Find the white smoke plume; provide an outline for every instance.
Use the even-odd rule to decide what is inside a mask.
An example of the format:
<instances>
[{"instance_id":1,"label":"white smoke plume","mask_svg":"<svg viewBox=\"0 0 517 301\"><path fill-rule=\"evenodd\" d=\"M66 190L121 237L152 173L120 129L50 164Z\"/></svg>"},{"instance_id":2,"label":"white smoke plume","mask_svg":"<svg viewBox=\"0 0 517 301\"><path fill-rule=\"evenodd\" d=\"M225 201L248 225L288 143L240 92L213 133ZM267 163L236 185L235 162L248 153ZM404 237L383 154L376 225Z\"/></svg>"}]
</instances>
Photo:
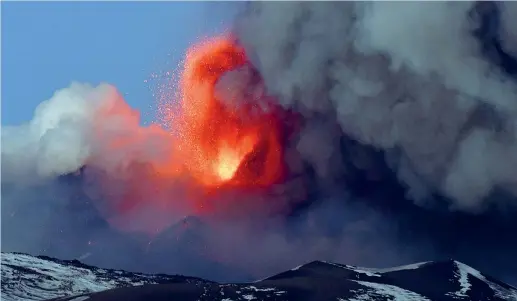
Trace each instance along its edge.
<instances>
[{"instance_id":1,"label":"white smoke plume","mask_svg":"<svg viewBox=\"0 0 517 301\"><path fill-rule=\"evenodd\" d=\"M108 87L103 85L96 89L89 86L78 84L72 84L70 88L57 91L52 98L42 103L36 108L33 119L27 124L20 126L6 126L2 128L2 156L4 177L8 179L16 173L20 176L26 177L33 174L43 177L52 177L76 171L83 165L90 152L90 134L93 120L105 97Z\"/></svg>"},{"instance_id":2,"label":"white smoke plume","mask_svg":"<svg viewBox=\"0 0 517 301\"><path fill-rule=\"evenodd\" d=\"M29 123L19 126L7 126L2 128L2 156L4 181L13 177L38 178L51 178L77 171L88 162L110 171L117 171L137 155L143 160L155 161L165 154L164 149L166 143L157 144L164 133L154 126L144 128L140 126L139 113L129 107L115 88L107 84L93 86L86 84L72 83L69 88L59 90L48 100L41 103L35 110L33 119ZM141 139L150 140L146 143L141 143Z\"/></svg>"},{"instance_id":3,"label":"white smoke plume","mask_svg":"<svg viewBox=\"0 0 517 301\"><path fill-rule=\"evenodd\" d=\"M476 212L488 205L484 200L495 188L502 188L517 196L517 101L517 82L483 54L481 44L474 34L481 25L483 4L472 2L383 2L362 3L354 2L318 2L252 3L240 19L236 27L240 40L248 51L252 53L259 70L264 78L268 92L278 97L280 104L289 108L294 108L310 118L319 114L336 118L344 133L361 142L398 155L389 159L399 176L410 188L410 196L417 202L421 202L432 193L441 193L453 199L452 208ZM500 10L502 44L508 52L515 54L517 39L512 12L516 6L505 2ZM328 165L328 150L324 147L319 160L314 159L315 149L301 153L310 153L312 163ZM300 148L315 148L314 144L305 145L302 138Z\"/></svg>"},{"instance_id":4,"label":"white smoke plume","mask_svg":"<svg viewBox=\"0 0 517 301\"><path fill-rule=\"evenodd\" d=\"M160 127L154 124L147 127L141 126L139 112L129 107L115 87L105 84L94 86L87 84L73 83L67 88L59 90L49 99L43 102L36 108L33 119L25 125L2 127L2 183L3 209L30 207L34 200L44 196L29 192L45 185L51 187L58 177L78 172L85 166L95 173L90 176L85 176L86 182L94 181L90 190L87 185L76 190L86 190L87 195L94 200L99 211L114 224L130 230L139 231L153 227L161 228L172 223L185 216L188 205L185 201L167 202L173 190L176 197L180 198L179 191L174 183L156 180L145 166L164 165L172 154L170 135ZM146 195L153 195L153 202L139 202L137 206L113 216L113 208L123 201L143 200ZM59 190L55 184L54 197L49 196L53 202L61 202L60 206L71 206L65 196L58 197ZM155 205L160 203L169 205L168 210Z\"/></svg>"},{"instance_id":5,"label":"white smoke plume","mask_svg":"<svg viewBox=\"0 0 517 301\"><path fill-rule=\"evenodd\" d=\"M2 155L4 179L8 180L13 176L32 178L33 175L42 178L54 177L74 172L86 164L87 159L98 155L107 146L102 143L115 138L121 139L126 134L135 135L134 129L139 127L139 117L137 112L132 110L123 100L114 87L104 84L95 87L87 84L72 83L69 88L58 90L51 99L43 102L36 108L33 119L29 123L19 126L7 126L2 128ZM122 156L119 152L118 158L110 157L109 164L114 165L122 164Z\"/></svg>"}]
</instances>

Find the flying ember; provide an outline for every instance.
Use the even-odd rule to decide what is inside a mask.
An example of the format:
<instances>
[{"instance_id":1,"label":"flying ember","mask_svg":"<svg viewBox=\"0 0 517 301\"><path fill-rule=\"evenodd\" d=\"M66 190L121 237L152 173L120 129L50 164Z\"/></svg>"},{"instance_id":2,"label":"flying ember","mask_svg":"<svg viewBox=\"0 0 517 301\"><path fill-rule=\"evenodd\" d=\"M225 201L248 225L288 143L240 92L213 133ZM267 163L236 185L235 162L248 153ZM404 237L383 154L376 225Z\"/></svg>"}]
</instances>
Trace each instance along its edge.
<instances>
[{"instance_id":1,"label":"flying ember","mask_svg":"<svg viewBox=\"0 0 517 301\"><path fill-rule=\"evenodd\" d=\"M174 164L168 169L187 175L206 187L235 186L244 187L267 186L277 181L282 173L282 154L280 129L274 111L260 108L256 102L247 101L237 104L232 104L216 95L216 83L228 72L249 65L244 49L229 38L221 37L202 42L190 48L187 53L179 80L179 114L173 118L169 118L169 127L178 132L174 147ZM170 112L171 103L167 102L161 110Z\"/></svg>"}]
</instances>

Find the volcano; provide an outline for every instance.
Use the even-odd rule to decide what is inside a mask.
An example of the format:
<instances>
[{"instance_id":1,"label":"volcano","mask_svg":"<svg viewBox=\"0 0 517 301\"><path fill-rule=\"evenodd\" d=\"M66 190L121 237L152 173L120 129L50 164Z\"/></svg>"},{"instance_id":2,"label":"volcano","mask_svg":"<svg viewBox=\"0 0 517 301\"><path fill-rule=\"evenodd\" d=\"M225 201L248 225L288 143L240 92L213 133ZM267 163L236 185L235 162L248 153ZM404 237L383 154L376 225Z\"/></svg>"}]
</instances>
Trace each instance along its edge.
<instances>
[{"instance_id":1,"label":"volcano","mask_svg":"<svg viewBox=\"0 0 517 301\"><path fill-rule=\"evenodd\" d=\"M517 252L517 182L517 109L516 48L513 18L516 7L509 3L445 2L398 4L347 2L249 2L229 32L200 40L189 47L178 69L166 74L167 89L159 91L158 117L150 126L141 120L139 111L131 108L117 88L109 84L92 85L73 82L36 108L31 122L2 129L2 250L80 259L89 264L138 272L191 274L221 282L249 281L316 259L365 266L393 266L408 262L449 258L468 263L509 282L516 280L517 262L512 259ZM451 279L451 273L465 279L459 268L450 263L442 279ZM404 288L430 298L426 290L404 284ZM397 285L391 277L384 284Z\"/></svg>"}]
</instances>

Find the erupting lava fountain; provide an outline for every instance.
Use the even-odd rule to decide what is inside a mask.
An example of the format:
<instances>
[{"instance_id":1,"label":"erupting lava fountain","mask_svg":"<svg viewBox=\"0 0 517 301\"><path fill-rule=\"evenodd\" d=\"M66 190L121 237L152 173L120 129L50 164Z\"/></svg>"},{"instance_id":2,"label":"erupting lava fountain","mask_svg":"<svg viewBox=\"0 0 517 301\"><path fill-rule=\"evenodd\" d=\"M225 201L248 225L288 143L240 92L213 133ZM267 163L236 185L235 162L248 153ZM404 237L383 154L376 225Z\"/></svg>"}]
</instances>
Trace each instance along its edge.
<instances>
[{"instance_id":1,"label":"erupting lava fountain","mask_svg":"<svg viewBox=\"0 0 517 301\"><path fill-rule=\"evenodd\" d=\"M182 174L187 175L208 189L224 187L239 187L243 188L266 187L280 180L283 173L282 135L278 115L278 109L267 105L266 95L254 95L255 100L232 103L227 99L219 99L216 87L220 79L228 72L251 66L244 50L230 38L222 37L205 41L190 48L187 53L180 79L178 95L179 101L179 108L172 102L161 103L160 112L176 112L164 117L167 126L176 132L174 144L174 159L164 172L174 175ZM243 87L229 85L225 90L238 89ZM230 91L230 93L240 93L244 91Z\"/></svg>"},{"instance_id":2,"label":"erupting lava fountain","mask_svg":"<svg viewBox=\"0 0 517 301\"><path fill-rule=\"evenodd\" d=\"M274 184L282 182L286 171L284 156L285 136L285 117L289 116L282 108L276 107L267 95L261 79L249 61L243 48L230 38L220 37L204 41L190 48L187 52L181 71L178 75L178 88L164 91L168 98L161 102L159 108L162 122L159 131L170 151L166 159L143 163L144 167L123 174L126 180L122 193L114 195L112 185L107 183L108 209L103 209L112 224L121 229L143 229L147 232L156 233L173 223L181 214L191 214L216 216L227 209L239 208L228 195L243 192L250 198L254 192L261 193Z\"/></svg>"}]
</instances>

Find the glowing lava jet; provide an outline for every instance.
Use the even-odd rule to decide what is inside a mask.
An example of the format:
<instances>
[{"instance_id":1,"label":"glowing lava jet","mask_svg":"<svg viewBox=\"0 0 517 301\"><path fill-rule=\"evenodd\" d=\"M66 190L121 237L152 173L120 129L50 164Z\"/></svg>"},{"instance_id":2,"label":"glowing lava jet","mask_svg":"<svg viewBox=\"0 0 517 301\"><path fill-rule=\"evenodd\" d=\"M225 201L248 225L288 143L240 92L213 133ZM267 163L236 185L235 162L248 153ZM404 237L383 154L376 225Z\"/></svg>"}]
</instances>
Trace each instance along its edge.
<instances>
[{"instance_id":1,"label":"glowing lava jet","mask_svg":"<svg viewBox=\"0 0 517 301\"><path fill-rule=\"evenodd\" d=\"M174 149L174 163L168 167L168 172L186 174L200 184L207 188L234 187L262 187L270 185L279 180L282 174L282 159L281 136L278 121L274 110L261 107L255 102L245 102L237 104L228 104L227 100L218 99L216 95L216 85L223 75L230 71L249 65L244 49L229 38L217 38L199 43L188 50L180 78L179 89L180 112L175 117L170 116L168 127L173 128L177 133ZM162 104L161 112L171 112L172 103Z\"/></svg>"},{"instance_id":2,"label":"glowing lava jet","mask_svg":"<svg viewBox=\"0 0 517 301\"><path fill-rule=\"evenodd\" d=\"M283 180L284 170L283 146L284 140L283 133L284 111L272 104L265 95L254 93L253 100L241 97L238 103L218 94L216 86L229 71L246 69L253 70L243 49L230 38L217 38L197 44L188 50L179 78L179 88L164 91L169 97L159 107L163 120L161 127L133 130L121 140L109 140L111 148L138 149L131 144L139 144L143 141L158 141L157 153L147 160L128 159L128 163L114 176L115 180L107 176L102 182L103 192L108 202L99 205L100 210L112 226L125 231L140 231L156 234L186 215L209 215L216 218L227 209L239 208L230 196L245 193L247 201L238 203L248 206L254 202L248 199L256 192L260 194L268 187ZM254 72L255 77L245 78L239 73L224 86L229 89L242 89L233 91L245 95L241 90L251 88L255 91L263 91L261 80ZM243 86L234 83L252 79L257 81ZM122 112L123 117L130 114ZM151 145L143 149L155 147Z\"/></svg>"}]
</instances>

